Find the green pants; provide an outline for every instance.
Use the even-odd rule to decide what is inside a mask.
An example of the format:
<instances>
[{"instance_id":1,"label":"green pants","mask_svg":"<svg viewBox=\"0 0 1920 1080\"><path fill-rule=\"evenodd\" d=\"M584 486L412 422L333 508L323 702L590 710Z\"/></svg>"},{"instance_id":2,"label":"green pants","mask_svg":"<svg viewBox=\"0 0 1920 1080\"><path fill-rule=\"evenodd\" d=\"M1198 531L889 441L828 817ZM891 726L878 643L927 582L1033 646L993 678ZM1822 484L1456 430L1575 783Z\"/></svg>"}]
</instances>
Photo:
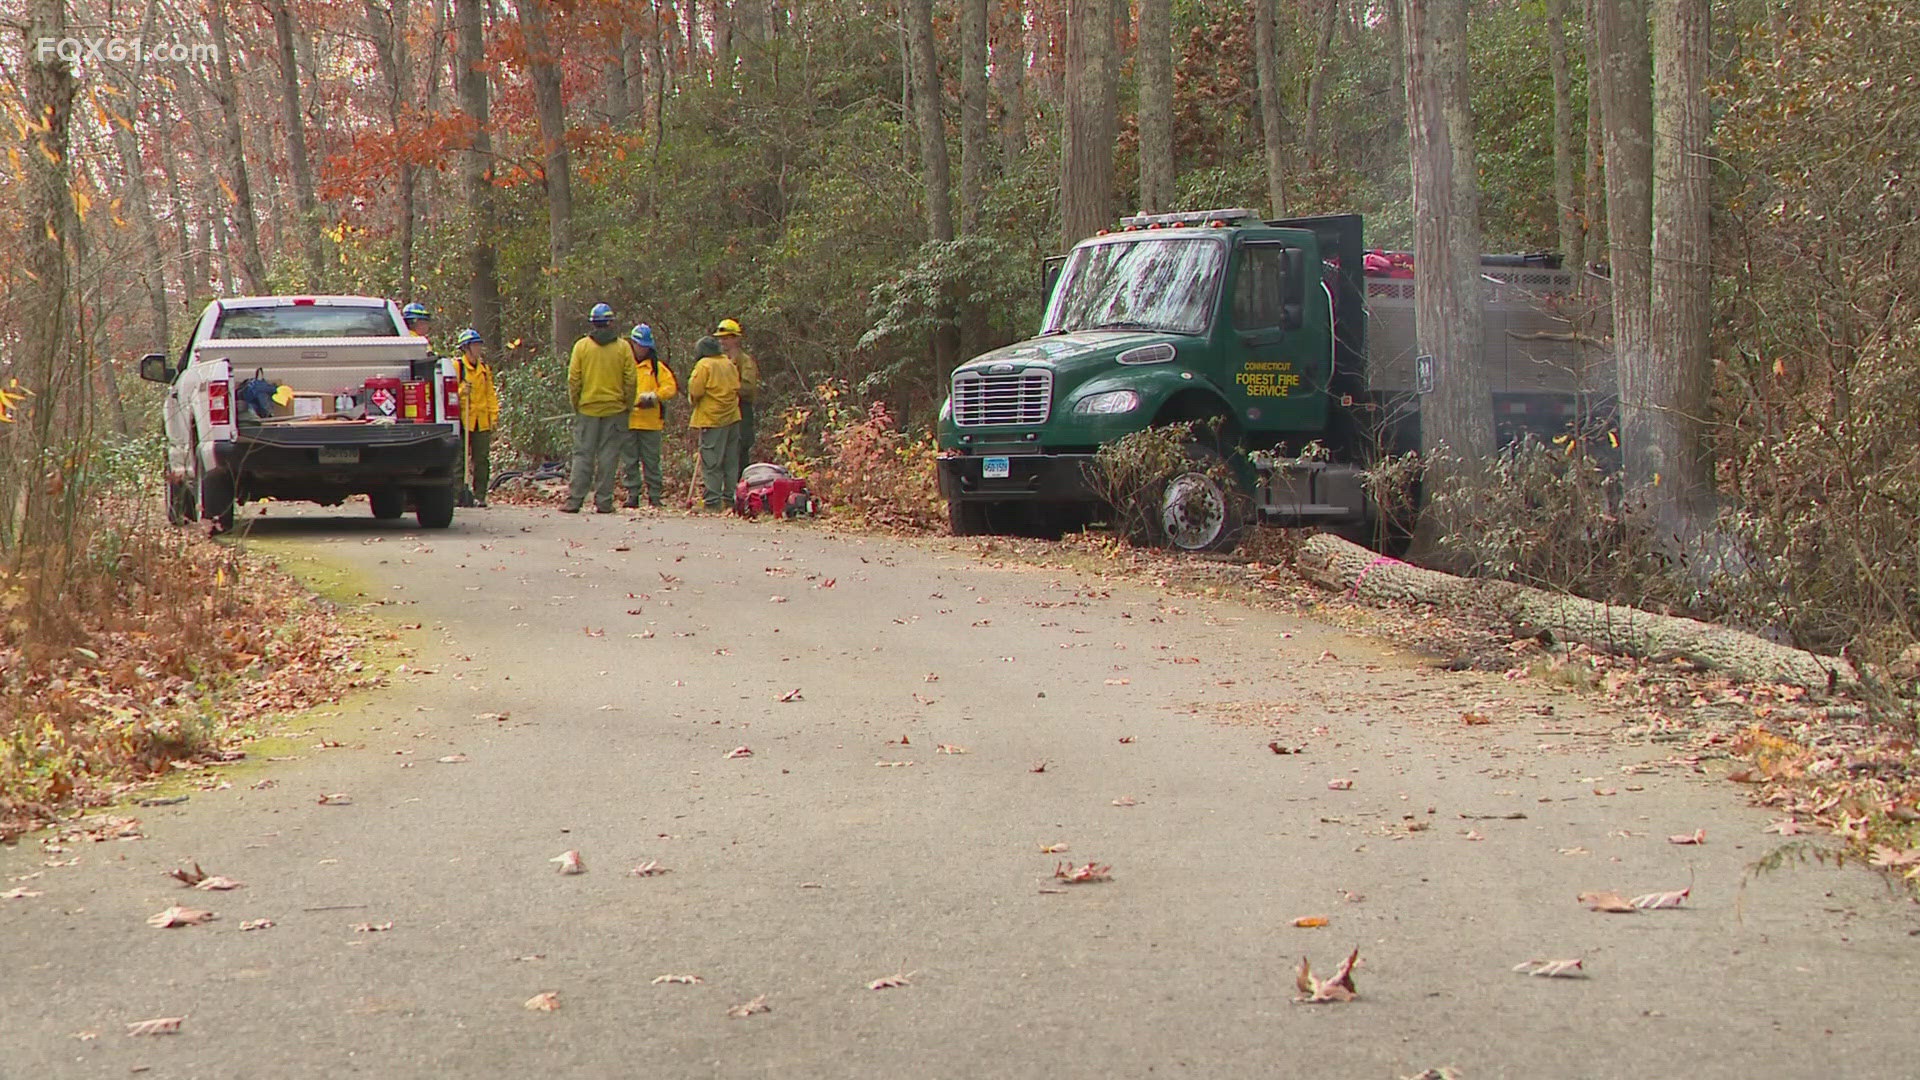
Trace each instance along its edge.
<instances>
[{"instance_id":1,"label":"green pants","mask_svg":"<svg viewBox=\"0 0 1920 1080\"><path fill-rule=\"evenodd\" d=\"M642 488L642 469L644 473L646 500L653 505L661 505L662 499L661 453L663 434L661 430L630 429L620 451L619 474L628 494L629 504L637 504Z\"/></svg>"},{"instance_id":2,"label":"green pants","mask_svg":"<svg viewBox=\"0 0 1920 1080\"><path fill-rule=\"evenodd\" d=\"M470 479L470 486L467 491L469 497L484 505L490 486L490 449L492 432L488 430L473 430L466 432L467 453Z\"/></svg>"},{"instance_id":3,"label":"green pants","mask_svg":"<svg viewBox=\"0 0 1920 1080\"><path fill-rule=\"evenodd\" d=\"M739 402L741 417L736 436L739 444L739 469L742 470L753 461L754 444L757 436L756 411L755 402L742 396ZM738 470L733 480L738 481Z\"/></svg>"},{"instance_id":4,"label":"green pants","mask_svg":"<svg viewBox=\"0 0 1920 1080\"><path fill-rule=\"evenodd\" d=\"M737 432L738 422L722 426L700 429L700 456L705 506L710 509L725 507L731 500L734 485L740 472Z\"/></svg>"},{"instance_id":5,"label":"green pants","mask_svg":"<svg viewBox=\"0 0 1920 1080\"><path fill-rule=\"evenodd\" d=\"M627 432L627 413L623 411L609 416L597 417L576 412L573 422L573 450L566 507L577 511L584 503L590 487L594 495L596 508L609 513L613 508L613 495L620 448Z\"/></svg>"}]
</instances>

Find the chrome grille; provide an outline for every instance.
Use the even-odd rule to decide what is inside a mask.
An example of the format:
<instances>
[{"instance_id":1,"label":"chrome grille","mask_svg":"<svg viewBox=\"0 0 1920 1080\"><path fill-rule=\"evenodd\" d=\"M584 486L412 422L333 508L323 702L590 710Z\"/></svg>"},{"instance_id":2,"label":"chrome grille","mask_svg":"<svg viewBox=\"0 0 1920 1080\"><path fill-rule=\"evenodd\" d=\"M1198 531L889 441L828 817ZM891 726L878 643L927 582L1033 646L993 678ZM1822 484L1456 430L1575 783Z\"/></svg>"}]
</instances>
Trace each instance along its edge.
<instances>
[{"instance_id":1,"label":"chrome grille","mask_svg":"<svg viewBox=\"0 0 1920 1080\"><path fill-rule=\"evenodd\" d=\"M1053 377L1051 370L1044 368L1031 368L1013 373L990 373L965 369L954 374L951 385L952 418L956 426L1037 425L1045 422L1050 412Z\"/></svg>"}]
</instances>

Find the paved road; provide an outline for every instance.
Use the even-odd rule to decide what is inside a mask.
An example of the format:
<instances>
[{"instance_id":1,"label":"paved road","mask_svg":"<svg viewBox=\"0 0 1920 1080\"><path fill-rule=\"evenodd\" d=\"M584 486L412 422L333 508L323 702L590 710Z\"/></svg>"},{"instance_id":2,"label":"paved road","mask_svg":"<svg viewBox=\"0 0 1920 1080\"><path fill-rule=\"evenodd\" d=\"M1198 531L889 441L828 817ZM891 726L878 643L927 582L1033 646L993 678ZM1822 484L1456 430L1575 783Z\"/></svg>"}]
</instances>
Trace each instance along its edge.
<instances>
[{"instance_id":1,"label":"paved road","mask_svg":"<svg viewBox=\"0 0 1920 1080\"><path fill-rule=\"evenodd\" d=\"M1868 873L1808 866L1743 881L1746 865L1780 841L1731 786L1673 768L1622 772L1673 752L1605 737L1615 719L1484 676L1439 673L1385 647L1296 619L1050 571L992 565L968 544L850 538L811 528L680 517L573 517L513 507L463 514L447 533L276 508L254 537L289 560L351 570L416 652L391 686L313 717L293 761L240 768L231 787L138 813L146 839L77 844L57 868L31 839L0 855L0 892L21 883L43 895L0 903L0 1077L584 1076L1399 1077L1449 1065L1462 1077L1912 1077L1917 913ZM1295 1005L1294 965L1305 953L1322 972L1357 945L1359 1001ZM1605 916L1574 902L1580 891L1658 892L1692 885L1685 909ZM183 890L162 873L192 860L247 885L225 894ZM1583 958L1587 979L1524 978L1509 968L1528 958ZM157 931L145 918L176 902L217 911L211 925ZM1061 860L1111 865L1106 883L1059 885L1050 876ZM125 1022L185 1015L179 1035L129 1038ZM550 858L581 852L588 872L562 876ZM731 1019L727 1009L763 995L771 1012ZM1705 847L1670 846L1665 836L1702 828ZM899 973L911 985L870 991L869 982ZM553 990L558 1012L522 1007ZM650 859L671 872L630 876Z\"/></svg>"}]
</instances>

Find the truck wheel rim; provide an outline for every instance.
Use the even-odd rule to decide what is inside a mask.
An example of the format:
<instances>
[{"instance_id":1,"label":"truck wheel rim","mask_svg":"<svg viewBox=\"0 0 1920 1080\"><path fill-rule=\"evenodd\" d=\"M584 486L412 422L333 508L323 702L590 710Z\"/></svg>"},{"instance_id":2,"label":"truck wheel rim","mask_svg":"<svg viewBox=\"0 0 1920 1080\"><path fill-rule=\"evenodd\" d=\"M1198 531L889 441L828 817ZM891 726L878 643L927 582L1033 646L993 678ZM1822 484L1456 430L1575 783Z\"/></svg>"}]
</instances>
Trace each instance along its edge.
<instances>
[{"instance_id":1,"label":"truck wheel rim","mask_svg":"<svg viewBox=\"0 0 1920 1080\"><path fill-rule=\"evenodd\" d=\"M1186 550L1200 550L1217 540L1225 526L1226 500L1219 486L1212 478L1197 472L1188 472L1172 478L1164 489L1162 504L1162 520L1168 540L1174 547Z\"/></svg>"}]
</instances>

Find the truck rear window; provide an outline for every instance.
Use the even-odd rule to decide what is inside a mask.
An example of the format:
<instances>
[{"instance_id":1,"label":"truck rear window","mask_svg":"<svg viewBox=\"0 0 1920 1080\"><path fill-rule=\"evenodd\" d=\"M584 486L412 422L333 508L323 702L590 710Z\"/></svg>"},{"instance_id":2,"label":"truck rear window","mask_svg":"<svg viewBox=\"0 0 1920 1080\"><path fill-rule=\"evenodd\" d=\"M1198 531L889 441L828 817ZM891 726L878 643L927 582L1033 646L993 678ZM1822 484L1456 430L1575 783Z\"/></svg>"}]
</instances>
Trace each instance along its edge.
<instances>
[{"instance_id":1,"label":"truck rear window","mask_svg":"<svg viewBox=\"0 0 1920 1080\"><path fill-rule=\"evenodd\" d=\"M222 310L210 336L216 339L335 338L397 337L402 335L385 307L303 305L297 306L243 307Z\"/></svg>"}]
</instances>

